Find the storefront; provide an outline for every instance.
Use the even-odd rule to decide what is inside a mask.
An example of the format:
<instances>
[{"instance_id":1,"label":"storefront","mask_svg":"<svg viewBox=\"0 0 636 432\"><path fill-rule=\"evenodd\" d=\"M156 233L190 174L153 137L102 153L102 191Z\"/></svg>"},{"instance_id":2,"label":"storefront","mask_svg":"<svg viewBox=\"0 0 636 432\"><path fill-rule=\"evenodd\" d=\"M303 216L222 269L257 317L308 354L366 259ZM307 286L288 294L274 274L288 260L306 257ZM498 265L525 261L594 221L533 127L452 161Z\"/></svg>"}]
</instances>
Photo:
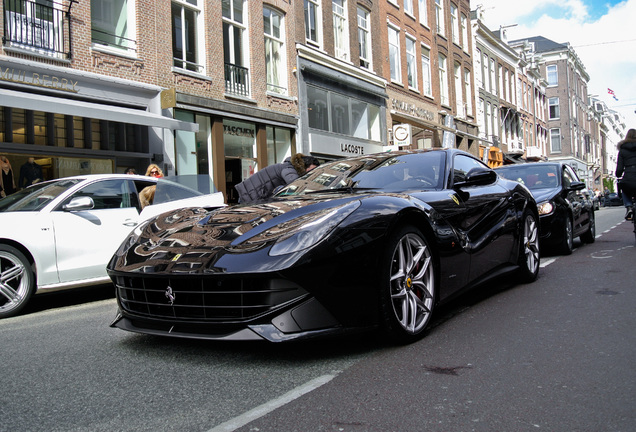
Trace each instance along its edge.
<instances>
[{"instance_id":1,"label":"storefront","mask_svg":"<svg viewBox=\"0 0 636 432\"><path fill-rule=\"evenodd\" d=\"M266 110L226 100L218 100L177 93L175 105L175 118L198 124L198 132L176 131L175 136L174 149L166 145L167 157L176 162L176 171L180 174L208 174L212 177L217 190L224 192L228 203L235 203L239 200L234 187L262 167L281 162L297 152L295 141L298 117L291 113L296 103L290 99L289 115L281 111Z\"/></svg>"},{"instance_id":2,"label":"storefront","mask_svg":"<svg viewBox=\"0 0 636 432\"><path fill-rule=\"evenodd\" d=\"M297 45L298 53L299 104L301 123L299 151L315 156L324 161L366 154L381 152L387 139L386 114L386 82L380 77L302 45Z\"/></svg>"},{"instance_id":3,"label":"storefront","mask_svg":"<svg viewBox=\"0 0 636 432\"><path fill-rule=\"evenodd\" d=\"M150 162L163 163L165 136L171 136L174 130L197 131L197 124L165 116L171 113L161 110L160 97L162 89L158 87L31 61L8 57L0 59L0 131L1 155L9 158L18 184L19 168L32 158L41 167L43 180L79 174L124 172L127 167L133 167L143 173Z\"/></svg>"}]
</instances>

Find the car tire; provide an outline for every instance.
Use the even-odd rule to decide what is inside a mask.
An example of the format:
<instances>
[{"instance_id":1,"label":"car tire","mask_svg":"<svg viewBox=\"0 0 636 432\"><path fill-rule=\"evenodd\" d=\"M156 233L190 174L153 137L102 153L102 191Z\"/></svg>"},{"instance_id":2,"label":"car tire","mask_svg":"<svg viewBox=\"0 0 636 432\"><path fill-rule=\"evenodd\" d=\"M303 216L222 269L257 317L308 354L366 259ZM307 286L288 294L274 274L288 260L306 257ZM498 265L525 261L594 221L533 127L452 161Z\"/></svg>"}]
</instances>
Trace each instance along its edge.
<instances>
[{"instance_id":1,"label":"car tire","mask_svg":"<svg viewBox=\"0 0 636 432\"><path fill-rule=\"evenodd\" d=\"M594 211L591 211L589 217L589 223L588 230L584 233L581 236L581 240L586 243L590 244L595 242L596 233L595 220L595 215Z\"/></svg>"},{"instance_id":2,"label":"car tire","mask_svg":"<svg viewBox=\"0 0 636 432\"><path fill-rule=\"evenodd\" d=\"M562 255L568 255L572 254L573 248L573 224L572 220L568 215L565 219L563 238L559 249Z\"/></svg>"},{"instance_id":3,"label":"car tire","mask_svg":"<svg viewBox=\"0 0 636 432\"><path fill-rule=\"evenodd\" d=\"M21 311L35 291L35 276L33 272L31 264L24 254L14 247L7 245L0 245L0 318L5 318L15 315Z\"/></svg>"},{"instance_id":4,"label":"car tire","mask_svg":"<svg viewBox=\"0 0 636 432\"><path fill-rule=\"evenodd\" d=\"M536 280L538 276L540 263L540 256L539 239L538 224L536 216L531 211L526 211L523 216L522 225L522 229L520 235L520 249L518 261L520 279L524 282L532 282Z\"/></svg>"},{"instance_id":5,"label":"car tire","mask_svg":"<svg viewBox=\"0 0 636 432\"><path fill-rule=\"evenodd\" d=\"M436 288L437 280L432 251L425 237L416 227L406 226L391 235L382 258L380 300L384 327L392 342L403 343L408 343L418 340L423 336L432 316L436 298Z\"/></svg>"}]
</instances>

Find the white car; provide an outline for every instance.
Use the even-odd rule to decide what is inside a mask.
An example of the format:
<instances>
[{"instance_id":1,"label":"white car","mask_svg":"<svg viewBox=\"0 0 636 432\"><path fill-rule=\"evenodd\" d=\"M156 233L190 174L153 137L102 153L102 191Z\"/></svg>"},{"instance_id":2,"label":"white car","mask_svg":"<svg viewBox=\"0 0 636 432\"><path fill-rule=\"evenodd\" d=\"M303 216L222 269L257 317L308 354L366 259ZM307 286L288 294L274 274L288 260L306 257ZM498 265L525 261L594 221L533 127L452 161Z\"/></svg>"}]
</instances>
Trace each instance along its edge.
<instances>
[{"instance_id":1,"label":"white car","mask_svg":"<svg viewBox=\"0 0 636 432\"><path fill-rule=\"evenodd\" d=\"M225 206L222 193L204 193L180 183L185 178L187 183L206 183L210 187L209 176L191 176L159 179L140 175L107 174L68 177L36 184L0 200L0 319L17 314L25 305L33 294L111 282L106 273L106 264L128 234L140 223L160 213L178 208L203 206L209 208ZM141 208L140 192L148 186L156 186L153 204Z\"/></svg>"}]
</instances>

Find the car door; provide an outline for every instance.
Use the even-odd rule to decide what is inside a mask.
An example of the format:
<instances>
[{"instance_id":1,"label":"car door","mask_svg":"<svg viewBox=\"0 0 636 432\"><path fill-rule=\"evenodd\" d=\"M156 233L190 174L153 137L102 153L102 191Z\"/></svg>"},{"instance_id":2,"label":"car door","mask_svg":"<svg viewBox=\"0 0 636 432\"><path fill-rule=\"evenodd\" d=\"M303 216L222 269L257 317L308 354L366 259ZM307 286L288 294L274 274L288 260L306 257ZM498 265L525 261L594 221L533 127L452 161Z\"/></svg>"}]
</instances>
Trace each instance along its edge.
<instances>
[{"instance_id":1,"label":"car door","mask_svg":"<svg viewBox=\"0 0 636 432\"><path fill-rule=\"evenodd\" d=\"M465 216L459 223L457 227L463 234L465 238L464 246L470 255L469 281L473 281L497 267L510 261L515 243L516 222L511 193L497 180L490 184L461 188L457 194L466 207ZM488 169L483 163L467 155L459 154L454 157L453 170L453 184L463 181L470 170L477 167Z\"/></svg>"},{"instance_id":2,"label":"car door","mask_svg":"<svg viewBox=\"0 0 636 432\"><path fill-rule=\"evenodd\" d=\"M75 281L107 277L105 266L125 237L138 224L139 212L138 196L132 181L120 179L107 179L94 182L77 191L60 205L52 214L56 251L56 255L59 277L62 284ZM63 206L78 197L90 197L95 204L91 210L65 211Z\"/></svg>"}]
</instances>

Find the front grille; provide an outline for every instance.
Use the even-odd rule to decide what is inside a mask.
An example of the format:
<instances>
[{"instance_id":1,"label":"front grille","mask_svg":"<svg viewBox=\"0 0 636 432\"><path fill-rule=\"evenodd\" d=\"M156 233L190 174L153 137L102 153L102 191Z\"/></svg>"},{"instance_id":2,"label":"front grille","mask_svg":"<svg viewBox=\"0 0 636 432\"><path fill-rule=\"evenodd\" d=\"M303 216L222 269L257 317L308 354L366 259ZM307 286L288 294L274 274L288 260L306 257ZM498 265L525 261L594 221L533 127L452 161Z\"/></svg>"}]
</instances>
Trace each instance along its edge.
<instances>
[{"instance_id":1,"label":"front grille","mask_svg":"<svg viewBox=\"0 0 636 432\"><path fill-rule=\"evenodd\" d=\"M240 322L250 320L277 309L307 295L306 291L294 283L284 279L227 277L221 278L181 277L116 276L115 281L118 298L124 311L140 316L156 318L168 318L178 320L189 320L217 322Z\"/></svg>"}]
</instances>

